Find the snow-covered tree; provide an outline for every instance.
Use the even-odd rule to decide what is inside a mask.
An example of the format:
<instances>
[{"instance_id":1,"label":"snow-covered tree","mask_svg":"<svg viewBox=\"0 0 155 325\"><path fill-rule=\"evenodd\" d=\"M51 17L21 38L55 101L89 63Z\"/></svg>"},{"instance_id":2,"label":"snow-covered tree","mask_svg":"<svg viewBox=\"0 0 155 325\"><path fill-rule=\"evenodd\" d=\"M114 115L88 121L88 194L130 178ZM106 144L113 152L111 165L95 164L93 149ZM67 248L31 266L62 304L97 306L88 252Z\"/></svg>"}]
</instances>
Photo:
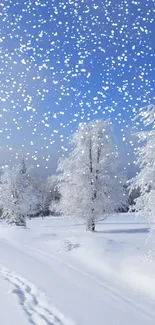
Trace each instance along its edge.
<instances>
[{"instance_id":1,"label":"snow-covered tree","mask_svg":"<svg viewBox=\"0 0 155 325\"><path fill-rule=\"evenodd\" d=\"M33 166L30 166L27 170L28 180L28 184L29 192L33 193L32 194L31 199L29 202L28 209L28 213L29 219L30 219L39 215L42 210L42 197L40 189L40 184L36 178L34 177L33 170Z\"/></svg>"},{"instance_id":2,"label":"snow-covered tree","mask_svg":"<svg viewBox=\"0 0 155 325\"><path fill-rule=\"evenodd\" d=\"M57 175L53 175L51 176L47 179L47 183L50 190L50 196L51 194L50 199L51 197L49 208L50 212L52 215L57 214L57 205L59 204L60 200L60 194L58 188L58 177Z\"/></svg>"},{"instance_id":3,"label":"snow-covered tree","mask_svg":"<svg viewBox=\"0 0 155 325\"><path fill-rule=\"evenodd\" d=\"M49 213L49 203L50 205L48 198L49 200L49 191L47 187L47 180L43 180L45 181L38 181L38 185L40 200L40 204L39 211L40 209L40 214L43 218L44 215L48 215Z\"/></svg>"},{"instance_id":4,"label":"snow-covered tree","mask_svg":"<svg viewBox=\"0 0 155 325\"><path fill-rule=\"evenodd\" d=\"M30 212L31 206L34 206L36 198L34 194L34 190L30 181L28 172L27 171L24 160L18 165L13 168L6 168L3 173L1 177L0 190L0 197L3 213L3 218L7 219L8 223L13 224L19 226L26 226L26 217Z\"/></svg>"},{"instance_id":5,"label":"snow-covered tree","mask_svg":"<svg viewBox=\"0 0 155 325\"><path fill-rule=\"evenodd\" d=\"M55 209L54 210L54 205L59 199L60 195L58 191L58 180L56 175L51 175L53 176L49 176L46 180L39 182L38 181L38 186L40 194L40 199L41 203L40 207L41 215L49 215L49 213L53 213Z\"/></svg>"},{"instance_id":6,"label":"snow-covered tree","mask_svg":"<svg viewBox=\"0 0 155 325\"><path fill-rule=\"evenodd\" d=\"M137 157L136 163L140 170L138 174L130 182L130 190L138 188L140 189L140 196L135 199L135 211L139 214L144 214L147 218L150 223L155 223L155 105L149 105L149 106L142 108L140 112L136 118L140 118L144 125L144 126L149 127L149 130L143 131L138 132L137 135L139 143L139 146L136 151L136 159ZM152 229L152 234L155 235L155 226ZM155 240L154 243L154 247L153 249L155 253Z\"/></svg>"},{"instance_id":7,"label":"snow-covered tree","mask_svg":"<svg viewBox=\"0 0 155 325\"><path fill-rule=\"evenodd\" d=\"M72 138L73 149L68 158L60 160L58 167L58 171L60 172L59 181L59 189L61 196L59 207L61 213L70 215L74 217L84 218L86 224L87 230L94 231L96 221L99 215L108 214L116 212L117 210L125 205L126 199L124 193L123 184L121 180L121 174L119 170L119 161L118 152L114 141L113 130L113 126L109 120L97 120L95 121L81 124L75 133Z\"/></svg>"}]
</instances>

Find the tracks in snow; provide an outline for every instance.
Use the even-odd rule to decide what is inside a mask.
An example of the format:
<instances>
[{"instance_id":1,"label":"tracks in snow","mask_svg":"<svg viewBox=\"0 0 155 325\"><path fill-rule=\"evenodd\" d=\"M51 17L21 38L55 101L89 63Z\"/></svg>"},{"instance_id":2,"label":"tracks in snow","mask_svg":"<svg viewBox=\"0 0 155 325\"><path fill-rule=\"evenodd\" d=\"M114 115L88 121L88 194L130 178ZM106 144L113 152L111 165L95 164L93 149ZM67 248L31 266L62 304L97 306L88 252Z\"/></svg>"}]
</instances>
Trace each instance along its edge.
<instances>
[{"instance_id":1,"label":"tracks in snow","mask_svg":"<svg viewBox=\"0 0 155 325\"><path fill-rule=\"evenodd\" d=\"M32 284L17 274L10 271L4 267L0 265L0 275L6 280L13 286L13 288L11 292L16 295L22 308L26 315L29 324L34 325L73 325L73 323L65 319L55 308L50 306L44 294L39 290Z\"/></svg>"},{"instance_id":2,"label":"tracks in snow","mask_svg":"<svg viewBox=\"0 0 155 325\"><path fill-rule=\"evenodd\" d=\"M114 306L118 301L121 303L123 309L124 309L130 306L130 307L135 309L137 313L142 314L146 317L151 318L149 317L154 318L155 314L151 312L151 311L147 309L147 306L143 307L145 306L139 302L138 302L136 298L132 299L133 296L129 297L125 294L119 290L103 280L97 278L97 277L86 271L81 269L80 268L65 261L60 257L59 257L52 253L48 253L40 249L27 247L29 251L29 253L32 252L32 256L34 256L40 258L40 256L44 257L46 260L47 264L54 266L52 265L52 260L60 264L60 268L59 268L61 271L61 265L63 265L75 272L75 274L78 274L88 279L92 282L95 283L105 290L106 294L106 300L108 294L111 298L111 306L114 302ZM99 296L98 294L98 298L99 300Z\"/></svg>"},{"instance_id":3,"label":"tracks in snow","mask_svg":"<svg viewBox=\"0 0 155 325\"><path fill-rule=\"evenodd\" d=\"M73 297L74 305L73 307L72 318L77 320L77 323L86 324L100 324L103 319L107 319L107 324L113 324L113 317L109 312L109 307L112 311L116 318L116 324L119 324L128 318L131 324L139 324L139 322L144 325L153 324L155 314L151 304L155 302L147 301L145 297L140 296L130 290L124 290L124 285L116 284L115 280L111 282L105 276L101 277L82 268L78 265L66 260L57 254L40 249L40 247L32 248L27 245L23 248L11 241L7 241L6 244L12 246L21 253L25 254L25 257L31 257L35 262L39 261L38 267L43 264L48 269L47 276L47 282L41 281L42 288L49 292L47 285L52 281L56 281L56 285L52 286L52 291L54 287L53 297L56 297L57 305L65 314L65 309L69 315L70 313L70 306L68 309L68 302L66 303L64 309L60 301L57 297L68 290L71 290L71 297ZM14 289L13 292L18 298L23 309L27 315L28 324L33 325L72 325L67 321L47 303L46 297L42 294L40 290L37 290L35 286L16 274L0 267L0 274L13 285ZM79 321L79 315L81 311L77 314L78 310L77 307L81 297L83 297L83 301L89 301L88 307L89 305L91 308L91 322L90 322L87 308L85 313L82 308L82 318ZM18 272L22 274L22 268L17 268ZM36 283L34 276L32 276L32 282ZM41 283L37 281L39 287ZM96 318L99 314L101 318ZM35 266L34 262L31 266ZM69 298L69 303L72 302Z\"/></svg>"}]
</instances>

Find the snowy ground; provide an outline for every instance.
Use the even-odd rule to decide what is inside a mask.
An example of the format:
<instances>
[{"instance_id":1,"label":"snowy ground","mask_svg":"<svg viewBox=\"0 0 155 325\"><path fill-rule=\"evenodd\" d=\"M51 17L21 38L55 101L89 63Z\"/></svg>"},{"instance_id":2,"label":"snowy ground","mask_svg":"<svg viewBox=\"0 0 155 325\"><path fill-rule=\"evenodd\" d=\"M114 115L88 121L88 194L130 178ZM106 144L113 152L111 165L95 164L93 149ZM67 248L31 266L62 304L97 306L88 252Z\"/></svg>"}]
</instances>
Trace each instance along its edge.
<instances>
[{"instance_id":1,"label":"snowy ground","mask_svg":"<svg viewBox=\"0 0 155 325\"><path fill-rule=\"evenodd\" d=\"M138 220L131 214L122 214L119 218L113 217L98 224L96 233L92 234L85 231L82 223L66 218L51 218L29 220L27 229L10 227L0 221L0 304L1 308L0 317L0 324L7 325L91 325L154 325L155 313L155 263L149 264L143 257L149 248L144 244L148 234L148 225L144 223L142 218Z\"/></svg>"}]
</instances>

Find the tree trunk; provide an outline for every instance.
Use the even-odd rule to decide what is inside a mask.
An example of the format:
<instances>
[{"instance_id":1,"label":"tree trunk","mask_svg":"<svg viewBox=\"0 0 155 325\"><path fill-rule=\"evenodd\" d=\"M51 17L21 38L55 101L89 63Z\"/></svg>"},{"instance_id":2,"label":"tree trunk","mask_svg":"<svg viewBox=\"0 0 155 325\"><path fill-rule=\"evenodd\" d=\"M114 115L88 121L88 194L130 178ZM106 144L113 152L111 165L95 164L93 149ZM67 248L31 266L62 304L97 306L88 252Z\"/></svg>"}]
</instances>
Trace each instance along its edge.
<instances>
[{"instance_id":1,"label":"tree trunk","mask_svg":"<svg viewBox=\"0 0 155 325\"><path fill-rule=\"evenodd\" d=\"M97 167L95 173L95 179L94 181L93 169L93 165L92 148L92 143L90 139L89 157L90 167L91 181L92 195L92 205L93 203L92 211L92 215L95 215L94 214L94 207L95 201L97 197L97 188L96 190L98 180L99 168L100 156L101 152L101 148L99 146L97 149L97 158L96 156ZM94 232L95 230L95 217L93 216L92 217L88 219L87 224L87 230Z\"/></svg>"},{"instance_id":2,"label":"tree trunk","mask_svg":"<svg viewBox=\"0 0 155 325\"><path fill-rule=\"evenodd\" d=\"M90 168L91 180L91 184L90 184L93 191L94 192L94 188L93 173L93 165L92 150L92 143L90 139L89 157ZM89 218L88 218L87 222L87 226L86 230L93 232L95 231L95 217L93 216ZM92 204L94 201L94 193L92 195ZM92 214L93 214L94 208L92 208Z\"/></svg>"},{"instance_id":3,"label":"tree trunk","mask_svg":"<svg viewBox=\"0 0 155 325\"><path fill-rule=\"evenodd\" d=\"M89 231L94 232L95 230L95 219L96 218L92 217L88 219L87 222L86 230Z\"/></svg>"}]
</instances>

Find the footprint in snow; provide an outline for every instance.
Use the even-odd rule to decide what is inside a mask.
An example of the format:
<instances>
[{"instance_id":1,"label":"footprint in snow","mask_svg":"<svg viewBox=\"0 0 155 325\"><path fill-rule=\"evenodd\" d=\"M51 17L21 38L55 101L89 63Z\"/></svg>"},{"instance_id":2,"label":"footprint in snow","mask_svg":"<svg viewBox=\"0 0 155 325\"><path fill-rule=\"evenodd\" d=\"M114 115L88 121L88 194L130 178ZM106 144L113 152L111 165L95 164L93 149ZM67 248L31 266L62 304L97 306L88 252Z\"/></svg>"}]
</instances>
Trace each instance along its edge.
<instances>
[{"instance_id":1,"label":"footprint in snow","mask_svg":"<svg viewBox=\"0 0 155 325\"><path fill-rule=\"evenodd\" d=\"M22 308L25 313L27 318L30 325L75 325L75 324L67 319L53 307L50 306L46 299L45 295L32 284L28 282L28 281L16 274L10 271L3 267L0 267L0 275L6 280L13 286L11 293L17 296L20 304Z\"/></svg>"}]
</instances>

